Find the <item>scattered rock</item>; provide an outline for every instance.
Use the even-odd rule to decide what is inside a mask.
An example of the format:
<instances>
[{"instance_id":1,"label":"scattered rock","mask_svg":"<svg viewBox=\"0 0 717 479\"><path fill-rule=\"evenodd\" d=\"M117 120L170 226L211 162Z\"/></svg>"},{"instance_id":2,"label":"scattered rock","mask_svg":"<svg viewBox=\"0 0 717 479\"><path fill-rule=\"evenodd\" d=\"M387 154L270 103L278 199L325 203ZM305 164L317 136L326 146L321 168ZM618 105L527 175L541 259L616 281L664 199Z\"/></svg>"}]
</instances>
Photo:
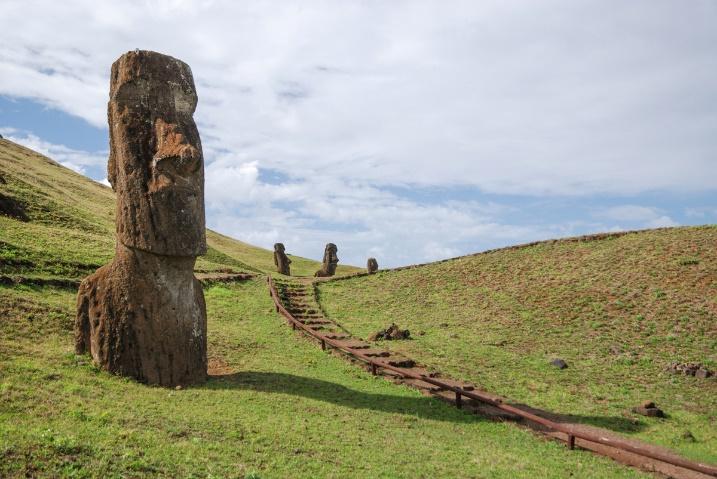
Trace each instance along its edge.
<instances>
[{"instance_id":1,"label":"scattered rock","mask_svg":"<svg viewBox=\"0 0 717 479\"><path fill-rule=\"evenodd\" d=\"M699 378L704 379L711 377L715 375L714 371L708 369L700 363L683 363L673 362L668 365L665 370L673 374L682 374Z\"/></svg>"},{"instance_id":2,"label":"scattered rock","mask_svg":"<svg viewBox=\"0 0 717 479\"><path fill-rule=\"evenodd\" d=\"M116 251L112 262L103 266L81 283L78 294L75 327L75 348L77 354L89 353L97 366L112 373L132 377L141 382L173 387L205 381L207 376L207 343L206 308L201 284L193 274L196 257L206 253L203 157L199 133L192 116L198 101L190 67L177 59L154 52L136 50L124 54L112 65L108 109L110 140L108 179L116 193Z\"/></svg>"},{"instance_id":3,"label":"scattered rock","mask_svg":"<svg viewBox=\"0 0 717 479\"><path fill-rule=\"evenodd\" d=\"M182 386L181 385L177 385L175 388L175 390L182 390Z\"/></svg>"},{"instance_id":4,"label":"scattered rock","mask_svg":"<svg viewBox=\"0 0 717 479\"><path fill-rule=\"evenodd\" d=\"M568 368L568 364L563 359L555 358L550 361L550 364L562 370Z\"/></svg>"},{"instance_id":5,"label":"scattered rock","mask_svg":"<svg viewBox=\"0 0 717 479\"><path fill-rule=\"evenodd\" d=\"M421 330L422 331L418 331L417 335L419 336L423 336L427 333L425 331Z\"/></svg>"},{"instance_id":6,"label":"scattered rock","mask_svg":"<svg viewBox=\"0 0 717 479\"><path fill-rule=\"evenodd\" d=\"M407 358L397 358L395 359L391 359L388 361L389 365L396 367L407 368L412 368L416 366L416 362L414 360Z\"/></svg>"},{"instance_id":7,"label":"scattered rock","mask_svg":"<svg viewBox=\"0 0 717 479\"><path fill-rule=\"evenodd\" d=\"M618 355L622 354L623 351L621 346L614 344L612 345L611 345L609 349L610 353L614 355Z\"/></svg>"},{"instance_id":8,"label":"scattered rock","mask_svg":"<svg viewBox=\"0 0 717 479\"><path fill-rule=\"evenodd\" d=\"M0 193L0 214L26 222L30 220L25 212L25 206L18 200L12 197Z\"/></svg>"},{"instance_id":9,"label":"scattered rock","mask_svg":"<svg viewBox=\"0 0 717 479\"><path fill-rule=\"evenodd\" d=\"M681 437L684 441L693 443L697 441L693 434L692 435L691 431L687 430L681 436Z\"/></svg>"},{"instance_id":10,"label":"scattered rock","mask_svg":"<svg viewBox=\"0 0 717 479\"><path fill-rule=\"evenodd\" d=\"M274 246L274 262L278 272L283 275L290 276L290 267L291 261L288 257L285 252L285 248L284 244L280 243L276 243Z\"/></svg>"},{"instance_id":11,"label":"scattered rock","mask_svg":"<svg viewBox=\"0 0 717 479\"><path fill-rule=\"evenodd\" d=\"M656 404L652 401L644 401L641 405L636 407L632 408L632 412L638 414L649 417L665 417L664 412L656 406Z\"/></svg>"},{"instance_id":12,"label":"scattered rock","mask_svg":"<svg viewBox=\"0 0 717 479\"><path fill-rule=\"evenodd\" d=\"M370 274L375 273L378 269L378 264L376 259L374 258L369 258L367 261L367 272Z\"/></svg>"},{"instance_id":13,"label":"scattered rock","mask_svg":"<svg viewBox=\"0 0 717 479\"><path fill-rule=\"evenodd\" d=\"M410 330L400 330L394 322L389 327L383 330L378 331L370 335L368 339L371 341L386 340L401 340L410 339Z\"/></svg>"},{"instance_id":14,"label":"scattered rock","mask_svg":"<svg viewBox=\"0 0 717 479\"><path fill-rule=\"evenodd\" d=\"M328 243L325 248L324 256L323 259L322 268L315 273L314 277L327 277L334 276L336 269L339 260L337 256L337 246L332 243Z\"/></svg>"}]
</instances>

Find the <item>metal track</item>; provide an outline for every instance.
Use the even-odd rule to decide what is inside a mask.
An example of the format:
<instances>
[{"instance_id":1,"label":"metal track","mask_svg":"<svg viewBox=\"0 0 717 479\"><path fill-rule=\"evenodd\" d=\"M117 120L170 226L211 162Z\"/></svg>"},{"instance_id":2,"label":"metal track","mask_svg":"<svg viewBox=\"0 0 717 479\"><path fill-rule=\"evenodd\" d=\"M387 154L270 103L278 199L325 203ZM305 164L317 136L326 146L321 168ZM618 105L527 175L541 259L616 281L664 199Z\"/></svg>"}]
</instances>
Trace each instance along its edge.
<instances>
[{"instance_id":1,"label":"metal track","mask_svg":"<svg viewBox=\"0 0 717 479\"><path fill-rule=\"evenodd\" d=\"M299 329L318 340L324 350L329 346L369 365L374 376L381 370L389 370L403 378L418 380L437 386L444 390L452 391L455 395L455 403L458 408L462 408L462 401L464 397L484 403L542 426L551 431L562 433L567 437L566 441L569 449L574 449L578 439L620 450L713 477L717 477L717 467L708 464L691 461L675 455L653 450L647 445L642 446L633 441L628 441L583 430L579 430L572 425L559 423L506 403L504 399L486 392L466 389L429 375L412 372L409 368L403 368L390 365L386 360L367 355L358 350L346 346L339 341L331 338L294 317L283 305L271 275L267 275L267 280L269 291L278 313L282 315L294 329ZM615 454L609 456L616 458Z\"/></svg>"}]
</instances>

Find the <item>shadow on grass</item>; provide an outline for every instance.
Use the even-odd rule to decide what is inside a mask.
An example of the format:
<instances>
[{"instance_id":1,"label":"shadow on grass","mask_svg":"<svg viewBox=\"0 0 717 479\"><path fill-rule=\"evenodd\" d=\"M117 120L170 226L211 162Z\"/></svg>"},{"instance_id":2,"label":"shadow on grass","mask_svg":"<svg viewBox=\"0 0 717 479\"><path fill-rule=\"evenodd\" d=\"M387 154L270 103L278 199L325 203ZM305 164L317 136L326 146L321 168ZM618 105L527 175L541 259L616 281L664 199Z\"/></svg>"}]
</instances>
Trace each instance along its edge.
<instances>
[{"instance_id":1,"label":"shadow on grass","mask_svg":"<svg viewBox=\"0 0 717 479\"><path fill-rule=\"evenodd\" d=\"M634 433L639 432L645 429L648 425L643 421L636 421L627 417L615 416L592 416L554 413L549 411L534 408L524 404L515 403L510 404L523 410L551 420L555 422L567 424L580 424L600 428L619 433Z\"/></svg>"},{"instance_id":2,"label":"shadow on grass","mask_svg":"<svg viewBox=\"0 0 717 479\"><path fill-rule=\"evenodd\" d=\"M460 411L430 397L400 396L370 393L348 388L342 385L317 379L281 373L247 371L223 375L211 375L208 383L203 387L207 389L227 389L250 390L268 393L279 393L300 396L345 407L401 414L436 420L460 423L470 423L484 419L479 416Z\"/></svg>"},{"instance_id":3,"label":"shadow on grass","mask_svg":"<svg viewBox=\"0 0 717 479\"><path fill-rule=\"evenodd\" d=\"M342 385L317 379L282 373L247 371L223 375L211 375L208 383L203 387L207 389L227 389L250 390L268 393L280 393L309 398L355 409L364 409L415 416L428 419L461 423L467 423L485 420L482 416L470 414L464 411L460 411L439 400L430 397L400 396L368 393L348 388ZM647 425L642 421L634 422L628 418L616 416L592 416L557 414L520 404L513 404L523 409L558 422L583 424L623 433L634 433L643 430Z\"/></svg>"}]
</instances>

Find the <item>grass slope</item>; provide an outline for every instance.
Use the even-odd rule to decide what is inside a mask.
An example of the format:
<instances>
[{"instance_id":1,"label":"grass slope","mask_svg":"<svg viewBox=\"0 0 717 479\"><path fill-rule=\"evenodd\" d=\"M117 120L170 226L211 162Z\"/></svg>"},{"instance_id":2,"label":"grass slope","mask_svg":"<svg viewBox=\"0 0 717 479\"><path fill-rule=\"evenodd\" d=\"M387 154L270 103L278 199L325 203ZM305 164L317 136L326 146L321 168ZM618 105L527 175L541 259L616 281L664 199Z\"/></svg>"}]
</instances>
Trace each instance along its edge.
<instances>
[{"instance_id":1,"label":"grass slope","mask_svg":"<svg viewBox=\"0 0 717 479\"><path fill-rule=\"evenodd\" d=\"M114 253L114 194L111 189L86 178L33 151L4 139L0 139L0 195L20 203L30 221L22 221L0 214L0 274L45 277L82 278L110 260ZM229 268L238 271L268 272L274 269L273 252L238 241L208 230L207 234L208 254L197 260L196 269L212 271ZM320 266L319 262L299 257L292 257L293 274L311 276ZM338 273L359 271L356 267L342 266Z\"/></svg>"},{"instance_id":2,"label":"grass slope","mask_svg":"<svg viewBox=\"0 0 717 479\"><path fill-rule=\"evenodd\" d=\"M506 249L416 268L318 284L320 301L328 315L362 338L392 322L411 330L414 340L382 344L456 377L472 380L491 391L528 404L575 415L578 421L603 426L673 448L694 459L717 463L717 381L670 375L663 370L670 361L701 362L717 370L717 226L708 226L647 231L588 242L548 242L518 249ZM647 399L656 401L669 415L668 419L643 418L627 411ZM550 358L565 358L570 368L560 371L548 364ZM689 430L696 440L683 437Z\"/></svg>"},{"instance_id":3,"label":"grass slope","mask_svg":"<svg viewBox=\"0 0 717 479\"><path fill-rule=\"evenodd\" d=\"M369 374L297 337L275 314L263 280L207 289L209 354L215 376L204 386L178 390L149 387L99 371L72 353L72 323L74 315L74 292L44 287L0 287L0 461L0 477L224 477L228 478L321 477L493 477L497 478L574 477L614 478L647 476L586 452L567 452L562 445L542 440L512 425L487 422Z\"/></svg>"}]
</instances>

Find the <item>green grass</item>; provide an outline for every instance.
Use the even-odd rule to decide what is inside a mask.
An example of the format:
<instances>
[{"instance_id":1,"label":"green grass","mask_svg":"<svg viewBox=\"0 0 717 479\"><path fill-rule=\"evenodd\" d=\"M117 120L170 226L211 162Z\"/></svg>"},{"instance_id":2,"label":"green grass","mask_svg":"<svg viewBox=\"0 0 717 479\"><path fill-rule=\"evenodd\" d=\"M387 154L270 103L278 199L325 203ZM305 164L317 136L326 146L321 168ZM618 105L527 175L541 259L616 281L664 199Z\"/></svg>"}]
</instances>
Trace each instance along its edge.
<instances>
[{"instance_id":1,"label":"green grass","mask_svg":"<svg viewBox=\"0 0 717 479\"><path fill-rule=\"evenodd\" d=\"M585 452L568 452L559 444L545 441L513 425L488 422L373 376L297 337L275 314L262 275L253 281L207 288L209 355L213 376L206 385L180 390L150 387L96 370L87 358L72 354L75 292L46 286L0 286L0 477L455 477L645 477L638 472ZM23 203L29 222L0 216L0 275L80 279L111 259L114 247L114 196L112 191L62 167L47 158L5 140L0 140L0 192ZM197 261L197 270L273 271L272 252L208 231L209 253ZM679 268L708 268L712 262L698 251L684 252L673 264ZM436 315L449 313L443 301L462 288L445 283L445 292L434 291ZM319 267L317 262L292 256L294 273L309 276ZM472 362L477 356L461 338L449 347ZM673 290L664 286L651 294L656 302L672 298ZM509 307L516 302L507 291L501 300ZM693 429L700 445L705 434L697 427ZM370 293L376 277L368 278L365 293ZM650 318L648 312L634 310L631 314ZM340 265L339 273L358 270ZM359 306L366 297L363 290L358 294ZM669 343L680 347L682 338Z\"/></svg>"},{"instance_id":2,"label":"green grass","mask_svg":"<svg viewBox=\"0 0 717 479\"><path fill-rule=\"evenodd\" d=\"M403 353L455 377L474 381L485 389L531 405L576 415L577 421L606 427L674 449L691 458L717 463L717 381L668 374L663 370L670 361L701 362L717 370L717 226L707 226L641 232L599 241L546 243L521 249L499 251L422 267L318 284L320 302L328 314L361 338L394 322L412 332L413 340L381 343L383 347ZM628 411L643 400L654 400L670 417L666 419L643 418ZM547 364L552 357L566 359L570 368L561 371ZM696 437L694 443L681 437L687 430Z\"/></svg>"},{"instance_id":3,"label":"green grass","mask_svg":"<svg viewBox=\"0 0 717 479\"><path fill-rule=\"evenodd\" d=\"M206 291L210 364L216 375L204 386L178 390L149 387L96 370L86 358L72 354L72 323L74 315L74 292L50 288L0 287L0 469L0 477L138 477L149 476L172 477L506 477L643 477L640 473L586 452L567 452L562 445L542 440L516 426L485 421L369 374L299 338L275 314L262 279L229 286L214 286Z\"/></svg>"}]
</instances>

